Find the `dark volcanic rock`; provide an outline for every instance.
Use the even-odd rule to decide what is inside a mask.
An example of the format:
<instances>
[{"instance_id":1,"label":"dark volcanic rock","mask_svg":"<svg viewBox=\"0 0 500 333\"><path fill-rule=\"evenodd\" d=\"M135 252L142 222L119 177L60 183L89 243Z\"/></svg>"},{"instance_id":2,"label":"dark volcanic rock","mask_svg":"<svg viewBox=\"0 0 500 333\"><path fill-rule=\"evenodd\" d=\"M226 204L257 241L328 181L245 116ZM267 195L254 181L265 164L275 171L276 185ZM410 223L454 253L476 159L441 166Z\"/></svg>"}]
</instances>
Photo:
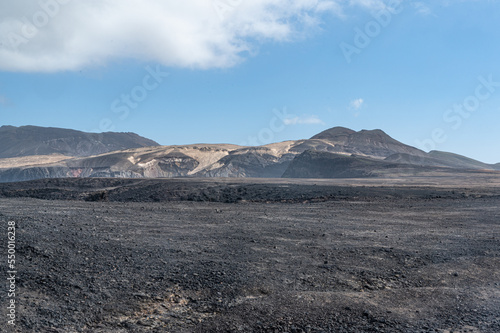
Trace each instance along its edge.
<instances>
[{"instance_id":1,"label":"dark volcanic rock","mask_svg":"<svg viewBox=\"0 0 500 333\"><path fill-rule=\"evenodd\" d=\"M237 179L180 178L174 179L134 179L112 178L62 178L57 179L42 179L24 182L0 183L0 198L33 198L49 200L57 200L61 199L70 200L124 202L176 202L180 201L233 203L240 202L267 202L290 203L310 201L315 202L352 199L361 200L371 200L375 197L399 198L404 197L411 199L451 198L460 199L471 196L492 197L498 197L499 193L495 190L481 189L473 194L452 190L439 191L422 186L413 187L408 185L396 187L392 185L385 187L373 187L337 185L334 183L316 184L316 180L268 179L259 179L255 178ZM472 177L481 182L495 182L494 175L490 177L480 177L473 173L463 173L459 178ZM384 183L389 179L367 179L365 180L350 180L349 183L363 183L373 181ZM439 177L435 178L429 176L428 181L444 178ZM454 179L455 175L448 178Z\"/></svg>"},{"instance_id":2,"label":"dark volcanic rock","mask_svg":"<svg viewBox=\"0 0 500 333\"><path fill-rule=\"evenodd\" d=\"M459 178L454 187L394 186L341 187L319 185L333 182L278 180L276 184L246 180L225 184L216 179L198 180L46 179L32 182L0 185L14 195L21 190L53 191L59 186L59 200L42 200L26 198L0 198L0 226L6 231L9 222L16 224L16 285L17 323L15 330L0 324L0 332L86 332L90 333L131 332L291 332L309 333L332 332L357 333L471 332L500 333L500 300L499 295L500 233L498 203L499 187L490 188L490 197L483 196L487 184L479 182L476 190L466 189ZM148 195L170 190L182 197L186 192L220 202L150 202ZM221 203L228 188L246 198L255 196L260 202ZM111 202L121 187L140 202ZM68 201L76 191L95 191L84 201ZM0 251L7 253L7 240L0 242ZM7 300L7 288L1 288L0 299ZM0 317L7 318L7 306L1 306ZM284 203L278 197L285 196L298 199ZM313 197L331 197L322 201L305 201ZM7 269L1 269L0 279L6 281ZM462 197L462 193L482 195ZM166 193L165 200L174 199Z\"/></svg>"}]
</instances>

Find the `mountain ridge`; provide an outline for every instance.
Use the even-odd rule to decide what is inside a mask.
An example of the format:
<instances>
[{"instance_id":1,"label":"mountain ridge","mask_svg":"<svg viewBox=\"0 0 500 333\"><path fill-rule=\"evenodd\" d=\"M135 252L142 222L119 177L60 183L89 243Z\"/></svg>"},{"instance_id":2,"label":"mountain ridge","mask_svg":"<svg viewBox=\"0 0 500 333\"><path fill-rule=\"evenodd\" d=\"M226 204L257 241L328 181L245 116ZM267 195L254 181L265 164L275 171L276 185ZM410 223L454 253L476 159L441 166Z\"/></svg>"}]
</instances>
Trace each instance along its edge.
<instances>
[{"instance_id":1,"label":"mountain ridge","mask_svg":"<svg viewBox=\"0 0 500 333\"><path fill-rule=\"evenodd\" d=\"M309 139L291 140L259 146L242 146L227 144L200 144L161 146L151 140L141 137L141 144L151 143L155 145L109 151L89 156L42 155L0 159L0 181L5 182L36 179L41 178L90 177L151 178L195 177L247 177L270 178L290 177L299 178L310 178L312 174L320 178L343 177L377 177L387 174L387 168L402 170L407 174L418 172L428 172L446 169L447 173L457 169L485 170L500 170L500 164L486 164L460 155L443 152L432 152L428 153L395 140L380 129L355 131L344 127L333 127L315 135ZM12 149L4 144L0 151ZM70 142L78 141L74 137Z\"/></svg>"},{"instance_id":2,"label":"mountain ridge","mask_svg":"<svg viewBox=\"0 0 500 333\"><path fill-rule=\"evenodd\" d=\"M128 132L120 133L116 132L94 133L83 132L76 130L52 127L42 127L29 125L17 127L8 125L0 127L0 158L6 158L36 155L43 155L58 154L70 156L89 156L96 155L112 151L149 146L159 146L157 142L140 136L134 133Z\"/></svg>"}]
</instances>

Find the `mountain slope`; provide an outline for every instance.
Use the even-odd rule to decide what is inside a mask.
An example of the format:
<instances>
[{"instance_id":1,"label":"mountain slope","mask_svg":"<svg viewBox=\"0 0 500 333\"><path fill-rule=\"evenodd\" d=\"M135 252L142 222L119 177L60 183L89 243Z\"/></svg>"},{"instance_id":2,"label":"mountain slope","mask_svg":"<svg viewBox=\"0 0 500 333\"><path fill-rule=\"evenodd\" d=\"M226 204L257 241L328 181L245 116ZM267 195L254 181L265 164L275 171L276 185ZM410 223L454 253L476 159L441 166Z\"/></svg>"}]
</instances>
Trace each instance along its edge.
<instances>
[{"instance_id":1,"label":"mountain slope","mask_svg":"<svg viewBox=\"0 0 500 333\"><path fill-rule=\"evenodd\" d=\"M464 156L452 153L440 151L430 151L429 156L445 163L451 164L455 167L465 168L472 169L495 169L499 170L498 165L494 165L481 162Z\"/></svg>"},{"instance_id":2,"label":"mountain slope","mask_svg":"<svg viewBox=\"0 0 500 333\"><path fill-rule=\"evenodd\" d=\"M415 176L438 176L455 175L461 173L488 174L496 177L500 177L500 173L497 171L476 170L426 165L428 166L395 162L353 155L351 156L326 152L310 151L305 151L293 160L283 174L282 178L370 178L375 177L392 178L394 179Z\"/></svg>"},{"instance_id":3,"label":"mountain slope","mask_svg":"<svg viewBox=\"0 0 500 333\"><path fill-rule=\"evenodd\" d=\"M0 129L0 158L19 157L23 156L59 154L70 156L90 156L119 150L151 146L158 146L158 143L133 133L115 133L111 132L103 133L89 133L68 129L39 127L35 126L23 126L19 127L9 126L2 126Z\"/></svg>"},{"instance_id":4,"label":"mountain slope","mask_svg":"<svg viewBox=\"0 0 500 333\"><path fill-rule=\"evenodd\" d=\"M308 178L313 177L325 178L352 177L375 177L397 173L401 175L410 175L426 171L452 172L457 169L496 169L499 165L489 165L458 155L440 152L427 153L399 142L380 130L363 130L358 132L342 127L335 127L318 134L309 139L288 141L255 147L245 147L227 144L203 144L176 146L159 146L154 142L129 133L105 133L101 135L64 130L63 139L47 140L48 134L44 137L39 136L39 145L34 144L33 134L24 147L21 140L11 140L18 145L7 145L2 142L0 152L8 156L20 150L19 154L36 153L50 153L56 150L61 154L0 159L0 182L5 182L46 178L77 177L109 177L132 178L183 177L260 177L269 178L290 177ZM105 150L119 145L148 145L148 147L122 149L82 157L86 152ZM33 128L2 128L3 134L29 130L33 133ZM63 153L77 157L60 155Z\"/></svg>"},{"instance_id":5,"label":"mountain slope","mask_svg":"<svg viewBox=\"0 0 500 333\"><path fill-rule=\"evenodd\" d=\"M460 155L446 152L436 151L431 151L425 156L415 156L407 154L394 154L385 158L385 161L399 163L424 166L433 166L453 168L458 169L481 170L500 170L500 165L496 164L489 164L485 163Z\"/></svg>"},{"instance_id":6,"label":"mountain slope","mask_svg":"<svg viewBox=\"0 0 500 333\"><path fill-rule=\"evenodd\" d=\"M290 164L283 174L282 178L356 178L377 177L382 176L388 173L400 172L404 169L414 169L414 167L409 165L396 163L387 162L383 160L353 155L346 155L326 152L310 151L308 150L296 157Z\"/></svg>"}]
</instances>

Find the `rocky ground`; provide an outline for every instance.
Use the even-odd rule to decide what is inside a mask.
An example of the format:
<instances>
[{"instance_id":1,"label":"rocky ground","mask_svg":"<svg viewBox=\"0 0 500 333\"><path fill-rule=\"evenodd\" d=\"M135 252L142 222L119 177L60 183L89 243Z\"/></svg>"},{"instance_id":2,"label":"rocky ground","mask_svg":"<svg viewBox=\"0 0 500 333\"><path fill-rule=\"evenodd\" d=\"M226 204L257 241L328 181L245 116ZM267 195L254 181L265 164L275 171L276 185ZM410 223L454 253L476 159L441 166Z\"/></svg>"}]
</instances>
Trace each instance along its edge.
<instances>
[{"instance_id":1,"label":"rocky ground","mask_svg":"<svg viewBox=\"0 0 500 333\"><path fill-rule=\"evenodd\" d=\"M193 181L169 180L141 182L129 180L114 180L74 184L58 180L59 184L35 183L3 184L0 188L0 222L4 236L0 243L2 253L7 253L7 221L16 221L17 291L16 331L7 325L6 288L1 289L0 332L357 332L500 332L500 188L488 186L416 186L360 184L353 186L325 183L277 181L273 184L248 180L229 183L218 180ZM6 256L2 256L1 280L5 280Z\"/></svg>"}]
</instances>

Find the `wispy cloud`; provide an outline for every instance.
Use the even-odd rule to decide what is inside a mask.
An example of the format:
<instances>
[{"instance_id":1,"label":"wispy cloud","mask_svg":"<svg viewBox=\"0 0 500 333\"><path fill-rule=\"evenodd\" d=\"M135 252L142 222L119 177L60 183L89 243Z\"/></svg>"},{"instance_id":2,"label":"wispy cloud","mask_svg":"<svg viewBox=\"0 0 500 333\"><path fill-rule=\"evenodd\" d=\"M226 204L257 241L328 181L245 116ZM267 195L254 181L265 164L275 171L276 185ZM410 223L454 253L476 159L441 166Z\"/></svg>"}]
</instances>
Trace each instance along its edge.
<instances>
[{"instance_id":1,"label":"wispy cloud","mask_svg":"<svg viewBox=\"0 0 500 333\"><path fill-rule=\"evenodd\" d=\"M387 7L386 2L388 1L378 0L350 0L350 4L359 6L364 7L371 10L377 10Z\"/></svg>"},{"instance_id":2,"label":"wispy cloud","mask_svg":"<svg viewBox=\"0 0 500 333\"><path fill-rule=\"evenodd\" d=\"M318 116L314 115L301 115L303 116L299 116L291 118L287 118L283 120L285 125L299 125L297 124L308 125L325 124Z\"/></svg>"},{"instance_id":3,"label":"wispy cloud","mask_svg":"<svg viewBox=\"0 0 500 333\"><path fill-rule=\"evenodd\" d=\"M425 16L433 14L431 9L428 5L423 2L416 1L418 2L412 2L412 7L414 8L417 13Z\"/></svg>"},{"instance_id":4,"label":"wispy cloud","mask_svg":"<svg viewBox=\"0 0 500 333\"><path fill-rule=\"evenodd\" d=\"M350 108L355 110L359 110L363 105L364 103L364 99L360 98L359 98L350 102Z\"/></svg>"}]
</instances>

